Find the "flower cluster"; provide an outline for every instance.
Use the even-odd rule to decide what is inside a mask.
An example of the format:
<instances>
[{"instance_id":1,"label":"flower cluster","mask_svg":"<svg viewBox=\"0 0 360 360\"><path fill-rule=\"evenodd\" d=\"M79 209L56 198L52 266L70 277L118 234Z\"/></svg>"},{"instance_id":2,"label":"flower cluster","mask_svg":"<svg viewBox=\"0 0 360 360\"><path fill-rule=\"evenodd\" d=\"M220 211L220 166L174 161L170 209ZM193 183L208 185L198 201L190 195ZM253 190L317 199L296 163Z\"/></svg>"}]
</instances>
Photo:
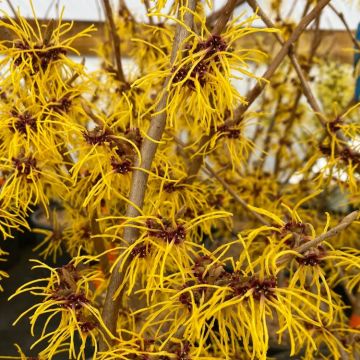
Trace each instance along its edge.
<instances>
[{"instance_id":1,"label":"flower cluster","mask_svg":"<svg viewBox=\"0 0 360 360\"><path fill-rule=\"evenodd\" d=\"M20 315L14 324L31 311L33 312L30 318L32 335L34 336L34 328L40 317L45 314L48 316L40 336L33 346L40 342L47 342L39 356L50 359L60 350L67 350L69 358L83 358L87 339L90 339L93 347L94 345L94 359L96 358L97 350L97 337L101 336L105 338L109 336L112 337L103 322L99 311L96 305L95 293L91 289L92 283L96 281L101 281L102 278L99 271L88 269L80 263L81 259L77 258L74 263L70 263L59 268L51 268L40 261L36 261L35 269L47 269L50 273L49 278L37 279L20 287L13 296L26 292L31 292L42 298L40 302ZM79 348L75 348L74 341L75 334L78 334L81 340ZM51 319L55 320L56 324L51 323ZM55 330L50 329L55 326Z\"/></svg>"},{"instance_id":2,"label":"flower cluster","mask_svg":"<svg viewBox=\"0 0 360 360\"><path fill-rule=\"evenodd\" d=\"M285 1L272 0L269 15L249 1L255 14L231 16L241 1L228 0L223 8L208 15L213 1L175 0L143 1L148 17L141 22L121 0L117 13L108 0L103 0L107 21L97 53L101 66L93 73L70 55L77 54L76 44L96 29L92 26L77 33L75 24L58 19L47 22L34 19L33 25L18 13L12 18L4 14L0 25L10 36L0 44L0 235L9 242L17 230L29 229L26 219L32 214L43 214L48 226L30 229L42 239L33 248L44 261L35 260L35 268L49 274L22 285L11 298L28 292L39 300L17 318L29 317L38 359L66 358L84 360L90 351L93 359L167 360L268 359L275 350L285 349L288 357L339 359L355 359L360 350L357 307L360 297L359 207L360 201L359 103L352 102L351 67L317 58L319 31L314 31L309 54L296 44L299 35L320 13L326 1L307 1L300 24L281 12ZM47 260L55 262L66 252L72 259L65 265L46 265ZM260 16L267 26L261 29L253 24ZM20 359L25 359L29 349L18 349ZM0 278L9 276L0 270Z\"/></svg>"}]
</instances>

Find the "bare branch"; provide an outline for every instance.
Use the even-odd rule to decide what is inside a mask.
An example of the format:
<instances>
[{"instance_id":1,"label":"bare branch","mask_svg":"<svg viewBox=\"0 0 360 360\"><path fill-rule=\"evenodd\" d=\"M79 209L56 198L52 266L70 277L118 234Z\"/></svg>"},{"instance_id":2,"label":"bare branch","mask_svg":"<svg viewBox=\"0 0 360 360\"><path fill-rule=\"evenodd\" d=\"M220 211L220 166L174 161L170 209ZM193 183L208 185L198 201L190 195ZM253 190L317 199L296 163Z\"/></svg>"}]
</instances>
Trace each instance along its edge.
<instances>
[{"instance_id":1,"label":"bare branch","mask_svg":"<svg viewBox=\"0 0 360 360\"><path fill-rule=\"evenodd\" d=\"M207 27L211 27L219 17L223 13L225 8L227 5L226 3L223 7L216 11L212 13L207 17L206 22ZM245 3L245 0L236 0L235 8Z\"/></svg>"},{"instance_id":2,"label":"bare branch","mask_svg":"<svg viewBox=\"0 0 360 360\"><path fill-rule=\"evenodd\" d=\"M360 50L360 45L353 34L343 14L344 13L339 12L330 2L329 6L333 12L337 15L344 25L348 34L351 39L353 43L355 48L358 50Z\"/></svg>"},{"instance_id":3,"label":"bare branch","mask_svg":"<svg viewBox=\"0 0 360 360\"><path fill-rule=\"evenodd\" d=\"M146 9L147 14L151 13L150 12L150 7L149 0L144 0L144 4ZM154 24L152 16L149 16L149 22L152 26Z\"/></svg>"},{"instance_id":4,"label":"bare branch","mask_svg":"<svg viewBox=\"0 0 360 360\"><path fill-rule=\"evenodd\" d=\"M331 229L327 232L304 244L300 246L296 249L294 250L302 254L303 253L312 248L318 245L329 238L333 237L337 235L342 231L346 229L349 226L357 219L359 215L359 211L354 211L345 217L338 225Z\"/></svg>"},{"instance_id":5,"label":"bare branch","mask_svg":"<svg viewBox=\"0 0 360 360\"><path fill-rule=\"evenodd\" d=\"M324 128L328 136L331 138L332 134L327 126L327 121L323 114L321 109L314 95L303 71L296 56L292 50L294 50L291 47L288 54L292 64L300 80L302 90L310 106L313 110L317 118ZM275 27L271 20L261 8L257 4L256 0L247 0L249 4L253 9L255 11L257 11L264 22L268 27ZM348 148L346 136L339 130L337 130L335 135L340 141L344 143L344 147ZM284 46L284 42L278 34L276 34L277 40Z\"/></svg>"},{"instance_id":6,"label":"bare branch","mask_svg":"<svg viewBox=\"0 0 360 360\"><path fill-rule=\"evenodd\" d=\"M215 35L220 35L224 29L232 14L235 8L238 1L236 0L228 0L226 4L221 10L223 10L219 13L218 17L219 16L214 28L212 32Z\"/></svg>"},{"instance_id":7,"label":"bare branch","mask_svg":"<svg viewBox=\"0 0 360 360\"><path fill-rule=\"evenodd\" d=\"M12 0L6 0L6 1L12 12L17 21L19 22L20 20L17 12L11 1Z\"/></svg>"},{"instance_id":8,"label":"bare branch","mask_svg":"<svg viewBox=\"0 0 360 360\"><path fill-rule=\"evenodd\" d=\"M120 39L117 33L112 10L109 0L102 0L104 6L106 17L108 21L110 28L111 38L112 36L112 42L115 59L117 70L117 76L118 80L126 84L126 80L123 71L121 60L121 48Z\"/></svg>"},{"instance_id":9,"label":"bare branch","mask_svg":"<svg viewBox=\"0 0 360 360\"><path fill-rule=\"evenodd\" d=\"M289 52L289 57L300 80L304 95L305 95L311 107L314 111L322 125L326 125L325 120L321 113L320 107L314 96L312 91L307 81L304 73L302 69L296 56L290 47ZM247 0L248 4L249 4L255 12L256 10L266 25L271 28L275 27L275 25L262 9L258 5L256 0ZM284 46L285 43L278 33L274 33L279 43Z\"/></svg>"}]
</instances>

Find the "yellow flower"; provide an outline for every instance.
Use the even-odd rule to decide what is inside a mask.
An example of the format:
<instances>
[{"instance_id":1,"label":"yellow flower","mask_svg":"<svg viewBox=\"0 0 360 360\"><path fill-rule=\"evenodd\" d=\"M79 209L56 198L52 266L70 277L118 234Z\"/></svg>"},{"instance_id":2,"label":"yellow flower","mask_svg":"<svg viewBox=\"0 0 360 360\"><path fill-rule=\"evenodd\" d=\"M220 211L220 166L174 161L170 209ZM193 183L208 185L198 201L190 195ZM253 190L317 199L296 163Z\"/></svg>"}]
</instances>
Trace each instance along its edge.
<instances>
[{"instance_id":1,"label":"yellow flower","mask_svg":"<svg viewBox=\"0 0 360 360\"><path fill-rule=\"evenodd\" d=\"M156 213L160 213L164 217L176 221L177 217L181 216L193 218L198 216L203 213L211 210L208 203L207 194L204 190L201 182L195 179L190 182L188 178L184 162L178 160L175 156L166 153L164 148L164 152L160 151L159 152L156 166L149 175L149 189L147 197L154 198L156 193L157 198L151 206L151 209L144 211L150 211Z\"/></svg>"},{"instance_id":2,"label":"yellow flower","mask_svg":"<svg viewBox=\"0 0 360 360\"><path fill-rule=\"evenodd\" d=\"M136 129L127 129L121 134L114 135L110 127L105 125L107 121L111 124L111 119L103 120L103 126L97 126L91 130L76 125L77 140L78 145L74 146L73 155L77 160L71 170L72 176L75 184L69 196L69 201L74 203L75 206L85 207L91 213L100 207L103 200L121 200L126 201L127 194L130 187L131 173L137 161L140 157L140 153L138 148L141 144L142 138Z\"/></svg>"},{"instance_id":3,"label":"yellow flower","mask_svg":"<svg viewBox=\"0 0 360 360\"><path fill-rule=\"evenodd\" d=\"M335 270L334 279L337 282L342 281L346 285L347 289L351 292L357 288L360 284L360 264L359 260L360 252L358 249L350 248L343 248L336 250L332 246L328 245L332 249L327 251L322 258L325 262L326 260L330 261L328 268L333 269L334 268L330 265L333 261L336 264L336 268L344 269L345 273L344 274Z\"/></svg>"},{"instance_id":4,"label":"yellow flower","mask_svg":"<svg viewBox=\"0 0 360 360\"><path fill-rule=\"evenodd\" d=\"M239 49L233 45L238 39L255 32L260 32L258 28L251 27L251 23L255 20L256 16L250 17L239 23L238 18L233 20L221 36L212 34L206 27L204 19L198 19L195 13L196 18L201 22L200 36L190 31L190 35L186 40L186 49L183 58L178 57L173 69L169 69L168 56L164 56L163 62L158 71L151 72L133 83L132 86L139 87L147 92L149 86L153 86L153 81L157 82L161 79L172 77L165 89L169 94L165 110L167 114L168 126L173 127L177 130L185 127L199 128L200 132L208 133L213 129L221 127L226 117L232 117L234 108L241 103L246 103L245 97L241 96L232 81L242 79L242 76L256 78L256 76L247 70L249 60L257 62L264 58L264 54L257 50ZM153 111L162 95L160 94L157 101L144 115L151 111ZM156 15L169 17L158 13ZM272 29L266 29L268 33Z\"/></svg>"},{"instance_id":5,"label":"yellow flower","mask_svg":"<svg viewBox=\"0 0 360 360\"><path fill-rule=\"evenodd\" d=\"M0 262L5 261L7 260L3 258L4 256L8 255L8 253L4 251L0 248ZM6 271L0 270L0 281L5 278L8 278L9 277L8 273L4 272ZM3 288L0 283L0 292L3 291Z\"/></svg>"},{"instance_id":6,"label":"yellow flower","mask_svg":"<svg viewBox=\"0 0 360 360\"><path fill-rule=\"evenodd\" d=\"M24 229L29 229L29 225L25 219L25 214L19 209L15 209L14 206L8 206L7 210L3 208L0 209L0 234L4 240L8 238L13 238L12 231L15 230L21 231Z\"/></svg>"},{"instance_id":7,"label":"yellow flower","mask_svg":"<svg viewBox=\"0 0 360 360\"><path fill-rule=\"evenodd\" d=\"M18 344L14 344L18 352L19 356L2 356L2 359L25 360L32 359L32 357L27 357ZM65 350L63 346L61 350L61 347L56 353L56 354L60 354L67 351ZM46 360L46 358L42 356L37 356L36 359L39 360Z\"/></svg>"},{"instance_id":8,"label":"yellow flower","mask_svg":"<svg viewBox=\"0 0 360 360\"><path fill-rule=\"evenodd\" d=\"M231 126L224 125L218 127L216 132L206 144L197 152L192 155L192 157L209 152L216 161L221 164L225 156L231 160L232 170L239 169L244 165L250 154L254 150L255 144L245 135L246 122L242 121L239 125Z\"/></svg>"},{"instance_id":9,"label":"yellow flower","mask_svg":"<svg viewBox=\"0 0 360 360\"><path fill-rule=\"evenodd\" d=\"M114 220L123 222L119 225L108 226L106 231L111 233L100 235L122 241L121 232L124 227L131 227L139 229L142 233L134 243L114 250L120 250L120 254L113 265L113 269L120 262L119 271L124 273L122 283L116 292L115 297L117 297L126 285L128 296L132 293L135 285L139 283L144 287L148 302L154 295L154 291L163 288L165 279L169 274L179 271L183 272L182 277L184 281L186 277L185 273L192 263L192 259L203 246L196 244L197 234L203 223L212 220L229 216L229 213L222 211L215 211L211 213L202 215L187 221L182 220L181 218L175 221L157 216L140 216L135 219L128 219L115 217ZM112 219L109 217L103 220Z\"/></svg>"},{"instance_id":10,"label":"yellow flower","mask_svg":"<svg viewBox=\"0 0 360 360\"><path fill-rule=\"evenodd\" d=\"M319 70L320 74L317 78L316 85L317 93L325 111L329 116L332 111L334 104L338 104L341 109L345 108L351 100L353 96L353 89L347 85L354 80L352 66L349 64L344 64L327 59L324 61L319 57Z\"/></svg>"},{"instance_id":11,"label":"yellow flower","mask_svg":"<svg viewBox=\"0 0 360 360\"><path fill-rule=\"evenodd\" d=\"M357 351L356 346L350 339L352 335L357 336L360 334L359 330L344 328L342 323L339 322L330 327L307 326L310 335L314 340L316 347L314 348L307 345L305 348L305 353L303 357L304 360L311 360L318 355L324 358L325 351L330 354L332 359L338 360L343 359L345 355L352 359L352 352ZM327 348L327 351L323 348Z\"/></svg>"},{"instance_id":12,"label":"yellow flower","mask_svg":"<svg viewBox=\"0 0 360 360\"><path fill-rule=\"evenodd\" d=\"M5 29L9 30L16 40L12 41L2 41L0 44L0 52L4 55L4 59L0 63L0 70L9 64L10 66L5 73L11 72L9 78L15 86L21 77L25 75L27 79L33 77L33 81L37 80L39 74L50 73L61 82L61 73L57 70L58 65L67 67L66 72L70 69L76 68L76 64L66 56L67 52L73 52L79 54L72 46L73 41L84 36L89 36L89 32L94 31L94 27L92 26L75 35L66 37L73 27L73 23L62 23L62 13L56 25L54 20L51 20L44 30L42 29L35 15L33 5L31 1L31 3L36 26L36 30L32 28L25 18L18 14L19 22L11 18L5 14L5 20L0 20L0 26Z\"/></svg>"},{"instance_id":13,"label":"yellow flower","mask_svg":"<svg viewBox=\"0 0 360 360\"><path fill-rule=\"evenodd\" d=\"M54 195L58 198L63 197L66 191L66 187L62 181L66 181L66 173L61 174L61 170L57 166L56 158L46 158L45 152L41 154L39 153L26 153L18 150L17 155L10 159L4 158L0 159L0 170L4 173L6 173L5 180L0 193L0 199L5 209L9 208L13 205L18 208L23 212L27 211L30 205L35 204L41 204L46 211L49 203L49 195Z\"/></svg>"},{"instance_id":14,"label":"yellow flower","mask_svg":"<svg viewBox=\"0 0 360 360\"><path fill-rule=\"evenodd\" d=\"M77 258L73 262L58 268L52 268L45 264L37 260L31 260L37 264L32 269L44 269L50 271L50 277L33 280L21 286L9 299L28 291L41 298L41 301L22 313L14 323L14 325L24 316L30 312L34 313L30 316L31 332L34 337L34 328L40 317L46 314L47 320L39 337L32 346L33 347L37 344L45 342L45 348L41 351L39 355L47 359L52 359L57 352L65 347L68 353L68 358L83 358L86 344L88 339L94 350L94 360L98 351L97 342L99 335L105 339L113 337L104 324L99 311L96 306L93 292L91 289L91 282L102 278L101 273L97 270L93 270L80 264L81 258ZM58 325L54 331L49 331L48 326L50 319L57 319ZM75 346L74 338L77 333L81 341L79 347Z\"/></svg>"},{"instance_id":15,"label":"yellow flower","mask_svg":"<svg viewBox=\"0 0 360 360\"><path fill-rule=\"evenodd\" d=\"M326 124L328 135L322 142L301 171L304 174L310 171L314 172L314 182L320 188L327 186L335 181L343 192L349 192L351 197L356 203L356 199L359 195L359 186L358 175L360 160L358 138L360 132L360 128L357 119L358 111L354 114L360 103L353 106L340 116L338 116L336 108L332 119L328 120Z\"/></svg>"}]
</instances>

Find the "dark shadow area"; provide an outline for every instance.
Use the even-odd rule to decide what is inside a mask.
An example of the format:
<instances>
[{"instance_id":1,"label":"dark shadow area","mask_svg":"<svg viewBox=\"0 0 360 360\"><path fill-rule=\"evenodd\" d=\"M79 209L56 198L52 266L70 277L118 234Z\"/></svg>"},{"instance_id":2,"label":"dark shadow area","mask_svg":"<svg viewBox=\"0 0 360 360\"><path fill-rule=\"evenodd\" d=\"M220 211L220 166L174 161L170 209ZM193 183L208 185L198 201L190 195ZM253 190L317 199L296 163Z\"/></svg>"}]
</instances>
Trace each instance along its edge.
<instances>
[{"instance_id":1,"label":"dark shadow area","mask_svg":"<svg viewBox=\"0 0 360 360\"><path fill-rule=\"evenodd\" d=\"M8 297L14 293L18 287L32 280L47 277L49 273L41 269L31 270L33 263L28 260L33 259L38 259L43 261L32 249L42 240L41 236L33 234L29 232L17 232L12 234L16 237L1 242L1 248L9 253L7 261L0 263L1 269L6 271L11 276L7 279L3 279L1 284L5 291L0 293L0 360L2 356L14 356L18 355L15 345L16 342L27 356L37 356L40 347L36 347L30 351L31 344L36 341L46 320L46 316L40 318L36 325L34 330L35 336L31 336L29 317L32 313L25 315L14 327L12 324L20 314L28 309L38 301L40 297L32 295L27 292L19 295L8 302ZM66 264L70 259L68 255L64 254L58 258L56 264L52 263L49 258L46 262L49 266L60 266ZM49 330L54 329L57 323L56 318L49 326ZM64 359L64 356L55 359Z\"/></svg>"}]
</instances>

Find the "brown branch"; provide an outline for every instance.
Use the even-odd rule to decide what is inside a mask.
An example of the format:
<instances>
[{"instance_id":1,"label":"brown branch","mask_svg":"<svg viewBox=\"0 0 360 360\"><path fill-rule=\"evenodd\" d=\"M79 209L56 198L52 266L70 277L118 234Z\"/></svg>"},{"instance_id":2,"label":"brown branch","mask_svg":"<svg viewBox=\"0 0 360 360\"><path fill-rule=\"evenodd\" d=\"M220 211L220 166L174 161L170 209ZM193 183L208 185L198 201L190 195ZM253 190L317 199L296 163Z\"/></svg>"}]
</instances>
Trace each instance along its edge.
<instances>
[{"instance_id":1,"label":"brown branch","mask_svg":"<svg viewBox=\"0 0 360 360\"><path fill-rule=\"evenodd\" d=\"M128 15L129 21L130 19L132 23L136 24L137 22L134 16L130 10L127 6L125 1L124 0L120 0L119 3L119 14L120 18L125 13L127 17Z\"/></svg>"},{"instance_id":2,"label":"brown branch","mask_svg":"<svg viewBox=\"0 0 360 360\"><path fill-rule=\"evenodd\" d=\"M208 16L206 20L206 24L208 28L212 26L212 25L221 15L224 11L224 10L227 5L226 3L223 7L216 11L212 13ZM245 0L236 0L235 6L233 7L237 7L245 3Z\"/></svg>"},{"instance_id":3,"label":"brown branch","mask_svg":"<svg viewBox=\"0 0 360 360\"><path fill-rule=\"evenodd\" d=\"M223 187L245 210L249 212L264 225L270 226L270 223L268 222L259 214L250 209L248 205L235 191L220 175L227 167L227 166L223 168L216 172L209 164L205 163L204 166L205 170L220 183ZM178 145L181 151L184 158L188 161L187 153L192 153L191 149L185 151L186 144L180 139L175 135L171 134L170 132L166 131L174 140ZM185 182L190 183L194 178L188 178Z\"/></svg>"},{"instance_id":4,"label":"brown branch","mask_svg":"<svg viewBox=\"0 0 360 360\"><path fill-rule=\"evenodd\" d=\"M317 246L324 241L328 239L337 235L348 227L355 221L356 221L360 213L358 210L349 214L344 218L342 220L339 224L325 233L320 235L314 239L305 243L294 249L297 253L302 254L311 249ZM290 254L286 254L278 259L276 265L281 265L292 259L294 255Z\"/></svg>"},{"instance_id":5,"label":"brown branch","mask_svg":"<svg viewBox=\"0 0 360 360\"><path fill-rule=\"evenodd\" d=\"M313 110L319 121L327 131L326 120L322 114L321 108L316 99L306 78L306 76L299 63L298 59L293 51L293 47L290 47L288 55L293 66L297 74L300 81L302 91L306 98L310 106ZM256 10L265 24L271 29L276 26L258 4L256 0L246 0L255 13ZM314 51L316 50L317 44L315 35L313 44L311 50L310 59L312 59ZM278 33L274 33L277 40L281 45L285 45L283 40ZM275 165L275 169L278 170L279 164L277 156L276 158ZM295 105L299 101L301 96L298 96ZM270 139L266 139L265 144L269 143ZM294 117L293 117L289 124L292 124ZM317 27L317 29L319 25L319 21Z\"/></svg>"},{"instance_id":6,"label":"brown branch","mask_svg":"<svg viewBox=\"0 0 360 360\"><path fill-rule=\"evenodd\" d=\"M142 160L139 168L145 170L150 170L158 145L158 143L161 139L165 128L167 115L165 109L168 96L166 89L170 79L170 77L165 80L163 88L163 93L155 111L157 114L152 120L146 137L141 148L141 154ZM112 334L116 335L116 328L118 315L122 300L122 293L115 300L113 297L123 280L123 275L120 271L121 266L127 267L130 260L123 264L119 264L113 269L107 290L102 315L105 324ZM127 218L134 218L139 215L137 208L142 208L146 191L148 178L148 173L141 170L135 170L133 174L129 200L133 205L128 206L126 214ZM170 67L174 64L178 51L180 50L187 35L187 30L179 24L176 27L170 62ZM138 239L138 230L130 226L124 229L124 239L129 245ZM187 12L184 16L184 22L188 27L192 27L193 17L191 13ZM196 0L189 0L188 8L195 11ZM107 346L106 341L100 341L100 349L105 350Z\"/></svg>"},{"instance_id":7,"label":"brown branch","mask_svg":"<svg viewBox=\"0 0 360 360\"><path fill-rule=\"evenodd\" d=\"M298 89L292 109L290 115L286 121L285 120L286 125L281 138L279 141L279 147L275 155L275 159L274 172L276 175L279 171L280 167L280 155L282 150L283 144L285 144L287 138L289 134L291 129L294 124L297 117L296 115L296 111L302 95L301 89ZM306 71L306 75L308 75L310 71L317 50L321 42L319 40L320 20L319 16L316 21L316 27L315 27L313 39L311 43L309 55L306 61L307 67Z\"/></svg>"},{"instance_id":8,"label":"brown branch","mask_svg":"<svg viewBox=\"0 0 360 360\"><path fill-rule=\"evenodd\" d=\"M106 18L107 18L110 27L110 31L112 39L113 51L114 53L117 70L117 76L118 80L126 84L126 80L123 71L121 59L121 48L120 39L117 33L112 10L109 0L102 0L104 6Z\"/></svg>"},{"instance_id":9,"label":"brown branch","mask_svg":"<svg viewBox=\"0 0 360 360\"><path fill-rule=\"evenodd\" d=\"M351 39L353 43L355 48L358 50L360 50L360 45L353 34L343 14L344 13L339 12L330 2L329 6L333 12L337 15L344 25L348 34Z\"/></svg>"},{"instance_id":10,"label":"brown branch","mask_svg":"<svg viewBox=\"0 0 360 360\"><path fill-rule=\"evenodd\" d=\"M72 86L72 85L76 79L80 76L80 72L75 72L70 79L67 80L66 83L67 86ZM83 57L81 63L82 66L84 66L86 61L86 59L87 58Z\"/></svg>"},{"instance_id":11,"label":"brown branch","mask_svg":"<svg viewBox=\"0 0 360 360\"><path fill-rule=\"evenodd\" d=\"M17 12L11 1L12 0L6 0L6 1L12 12L15 18L19 23L20 21L20 20Z\"/></svg>"},{"instance_id":12,"label":"brown branch","mask_svg":"<svg viewBox=\"0 0 360 360\"><path fill-rule=\"evenodd\" d=\"M345 217L338 225L331 229L327 232L304 244L297 248L296 251L302 254L303 253L312 248L318 245L329 238L333 237L337 235L342 231L352 224L358 217L359 215L359 211L354 211Z\"/></svg>"},{"instance_id":13,"label":"brown branch","mask_svg":"<svg viewBox=\"0 0 360 360\"><path fill-rule=\"evenodd\" d=\"M212 32L215 35L220 35L224 29L230 18L236 6L238 1L236 0L228 0L225 6L221 9L222 11L218 14L218 19Z\"/></svg>"},{"instance_id":14,"label":"brown branch","mask_svg":"<svg viewBox=\"0 0 360 360\"><path fill-rule=\"evenodd\" d=\"M329 0L320 0L310 13L302 19L289 38L284 44L273 60L269 67L262 77L264 81L258 82L246 96L247 102L246 104L241 104L234 112L234 118L232 119L228 118L223 125L227 126L232 126L237 124L241 121L244 114L264 89L268 81L274 74L288 53L291 47L299 38L302 33L313 20L318 17L323 8L331 1ZM203 158L200 154L194 158L192 163L187 173L192 176L196 175L202 164ZM198 149L201 149L211 138L214 133L213 132L208 135L204 136L200 141Z\"/></svg>"},{"instance_id":15,"label":"brown branch","mask_svg":"<svg viewBox=\"0 0 360 360\"><path fill-rule=\"evenodd\" d=\"M150 12L150 7L149 0L144 0L144 4L146 9L147 14L151 13ZM154 24L152 16L149 16L149 21L150 25L153 25Z\"/></svg>"}]
</instances>

